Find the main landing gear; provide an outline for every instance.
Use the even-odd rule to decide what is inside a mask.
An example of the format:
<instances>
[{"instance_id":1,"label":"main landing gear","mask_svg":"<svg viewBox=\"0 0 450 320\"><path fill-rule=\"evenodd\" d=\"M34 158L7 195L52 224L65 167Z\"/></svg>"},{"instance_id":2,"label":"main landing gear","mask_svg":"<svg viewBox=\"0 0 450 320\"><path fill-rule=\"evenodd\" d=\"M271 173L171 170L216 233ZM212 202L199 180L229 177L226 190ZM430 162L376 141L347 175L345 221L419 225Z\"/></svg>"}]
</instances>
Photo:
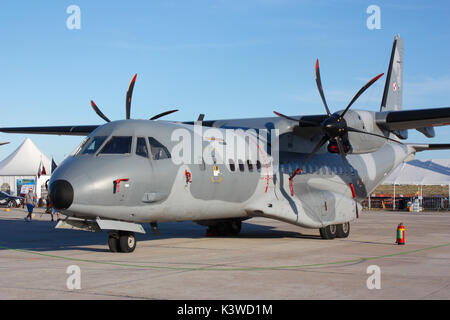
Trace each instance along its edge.
<instances>
[{"instance_id":1,"label":"main landing gear","mask_svg":"<svg viewBox=\"0 0 450 320\"><path fill-rule=\"evenodd\" d=\"M111 252L119 252L130 253L134 251L136 247L136 238L134 232L124 231L109 231L109 237L108 244Z\"/></svg>"},{"instance_id":2,"label":"main landing gear","mask_svg":"<svg viewBox=\"0 0 450 320\"><path fill-rule=\"evenodd\" d=\"M349 236L350 230L350 224L348 221L347 223L335 225L330 225L326 227L323 228L319 228L322 239L325 239L330 240L336 238L346 238Z\"/></svg>"},{"instance_id":3,"label":"main landing gear","mask_svg":"<svg viewBox=\"0 0 450 320\"><path fill-rule=\"evenodd\" d=\"M209 225L207 230L206 231L206 235L209 236L236 236L240 233L242 225L242 221L239 219L230 219L232 220L227 220L221 221L216 224L212 225Z\"/></svg>"}]
</instances>

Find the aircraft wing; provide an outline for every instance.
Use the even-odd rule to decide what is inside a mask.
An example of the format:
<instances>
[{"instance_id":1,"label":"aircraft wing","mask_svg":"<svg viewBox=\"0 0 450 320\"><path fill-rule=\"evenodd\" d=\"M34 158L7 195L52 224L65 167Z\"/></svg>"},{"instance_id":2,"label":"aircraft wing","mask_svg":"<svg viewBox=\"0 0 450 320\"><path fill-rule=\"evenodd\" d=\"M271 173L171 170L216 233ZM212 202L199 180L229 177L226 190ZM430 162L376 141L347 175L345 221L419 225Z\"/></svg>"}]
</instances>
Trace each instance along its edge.
<instances>
[{"instance_id":1,"label":"aircraft wing","mask_svg":"<svg viewBox=\"0 0 450 320\"><path fill-rule=\"evenodd\" d=\"M418 144L408 143L407 145L413 148L418 152L430 150L449 150L450 148L450 144Z\"/></svg>"},{"instance_id":2,"label":"aircraft wing","mask_svg":"<svg viewBox=\"0 0 450 320\"><path fill-rule=\"evenodd\" d=\"M18 127L0 128L0 132L9 133L37 134L61 135L80 136L86 136L100 126L98 125L82 125L80 126L58 126L36 127Z\"/></svg>"},{"instance_id":3,"label":"aircraft wing","mask_svg":"<svg viewBox=\"0 0 450 320\"><path fill-rule=\"evenodd\" d=\"M441 126L450 124L450 108L435 108L433 109L423 109L409 110L393 111L377 112L376 117L376 122L378 126L388 131L412 129L431 128L429 127Z\"/></svg>"}]
</instances>

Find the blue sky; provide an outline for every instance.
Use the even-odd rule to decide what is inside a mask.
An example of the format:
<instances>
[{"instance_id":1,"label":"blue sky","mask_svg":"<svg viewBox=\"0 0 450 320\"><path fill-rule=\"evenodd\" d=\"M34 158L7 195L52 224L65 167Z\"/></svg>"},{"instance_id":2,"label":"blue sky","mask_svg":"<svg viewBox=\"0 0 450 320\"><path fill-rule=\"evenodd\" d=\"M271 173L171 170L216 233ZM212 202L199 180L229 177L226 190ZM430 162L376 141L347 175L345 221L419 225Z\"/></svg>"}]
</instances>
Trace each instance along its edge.
<instances>
[{"instance_id":1,"label":"blue sky","mask_svg":"<svg viewBox=\"0 0 450 320\"><path fill-rule=\"evenodd\" d=\"M194 120L201 113L206 113L206 119L237 118L272 116L273 109L291 115L318 114L324 111L314 80L314 65L316 57L320 59L322 80L328 102L332 111L344 108L359 88L374 76L387 70L393 38L398 32L405 40L404 109L435 107L450 107L450 3L446 1L360 1L354 0L326 1L262 0L104 1L3 1L0 13L0 88L1 126L71 125L102 124L102 120L91 110L89 101L93 99L110 119L116 120L125 118L125 93L133 74L139 73L133 96L132 118L147 118L175 106L181 110L165 119ZM59 162L75 148L82 138L33 135L31 138L42 151ZM352 108L378 111L384 84L384 77L365 93ZM449 143L450 132L448 128L437 128L437 137L430 140L412 130L408 142L431 143ZM11 144L0 147L0 159L6 158L27 136L0 134L0 141L10 141ZM370 15L365 12L369 5L378 5L381 10L381 30L369 30L365 24ZM73 4L81 8L81 30L68 30L66 9ZM450 158L450 150L417 154L418 159Z\"/></svg>"}]
</instances>

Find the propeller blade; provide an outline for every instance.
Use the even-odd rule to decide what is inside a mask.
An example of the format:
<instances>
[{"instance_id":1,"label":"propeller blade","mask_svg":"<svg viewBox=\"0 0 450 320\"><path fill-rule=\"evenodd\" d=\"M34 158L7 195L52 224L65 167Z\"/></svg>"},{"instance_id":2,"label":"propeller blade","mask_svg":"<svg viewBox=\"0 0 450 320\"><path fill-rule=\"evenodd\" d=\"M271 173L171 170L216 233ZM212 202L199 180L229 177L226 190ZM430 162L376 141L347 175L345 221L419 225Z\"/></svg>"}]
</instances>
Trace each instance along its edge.
<instances>
[{"instance_id":1,"label":"propeller blade","mask_svg":"<svg viewBox=\"0 0 450 320\"><path fill-rule=\"evenodd\" d=\"M275 112L273 113L282 118L283 118L296 122L300 124L302 124L302 123L307 125L320 126L320 123L312 122L311 121L299 120L293 118L277 112L276 111L272 111Z\"/></svg>"},{"instance_id":2,"label":"propeller blade","mask_svg":"<svg viewBox=\"0 0 450 320\"><path fill-rule=\"evenodd\" d=\"M365 91L375 82L385 74L383 73L375 77L371 80L365 85L361 88L351 101L339 118L342 119L349 109L354 102L358 99L361 94Z\"/></svg>"},{"instance_id":3,"label":"propeller blade","mask_svg":"<svg viewBox=\"0 0 450 320\"><path fill-rule=\"evenodd\" d=\"M172 110L164 112L154 116L148 120L155 120L162 117L175 112L179 111L177 108L176 110Z\"/></svg>"},{"instance_id":4,"label":"propeller blade","mask_svg":"<svg viewBox=\"0 0 450 320\"><path fill-rule=\"evenodd\" d=\"M351 132L355 132L365 134L374 136L385 139L398 143L402 145L403 145L403 143L399 141L392 139L391 138L376 134L364 131L350 127L347 127L347 131Z\"/></svg>"},{"instance_id":5,"label":"propeller blade","mask_svg":"<svg viewBox=\"0 0 450 320\"><path fill-rule=\"evenodd\" d=\"M126 98L126 118L127 120L130 119L131 104L132 96L133 91L135 83L137 76L137 74L135 74L130 83L127 91Z\"/></svg>"},{"instance_id":6,"label":"propeller blade","mask_svg":"<svg viewBox=\"0 0 450 320\"><path fill-rule=\"evenodd\" d=\"M341 156L343 162L347 173L350 174L350 170L347 159L346 158L345 150L342 142L342 138L340 137L336 138L338 146L340 156ZM353 183L350 182L349 185L352 195L353 199L355 200L356 212L356 217L359 218L359 214L358 209L355 189Z\"/></svg>"},{"instance_id":7,"label":"propeller blade","mask_svg":"<svg viewBox=\"0 0 450 320\"><path fill-rule=\"evenodd\" d=\"M91 100L91 105L95 112L103 119L107 122L111 122L100 110L94 102L94 101Z\"/></svg>"},{"instance_id":8,"label":"propeller blade","mask_svg":"<svg viewBox=\"0 0 450 320\"><path fill-rule=\"evenodd\" d=\"M292 196L294 195L293 188L293 183L292 181L295 176L301 172L302 172L302 168L303 167L306 166L311 159L314 155L328 140L327 136L323 136L321 140L319 142L315 147L311 153L306 159L303 165L301 168L299 168L290 176L289 180L289 184L291 195Z\"/></svg>"},{"instance_id":9,"label":"propeller blade","mask_svg":"<svg viewBox=\"0 0 450 320\"><path fill-rule=\"evenodd\" d=\"M197 120L197 121L202 122L204 120L205 114L200 114Z\"/></svg>"},{"instance_id":10,"label":"propeller blade","mask_svg":"<svg viewBox=\"0 0 450 320\"><path fill-rule=\"evenodd\" d=\"M350 169L348 164L347 161L344 147L342 142L342 138L340 137L339 137L336 139L339 151L339 153L341 157L345 167L347 173L350 173Z\"/></svg>"},{"instance_id":11,"label":"propeller blade","mask_svg":"<svg viewBox=\"0 0 450 320\"><path fill-rule=\"evenodd\" d=\"M317 86L322 100L326 110L328 117L331 117L331 113L326 102L326 101L323 90L320 75L319 62L318 58L316 61L315 72L315 77Z\"/></svg>"}]
</instances>

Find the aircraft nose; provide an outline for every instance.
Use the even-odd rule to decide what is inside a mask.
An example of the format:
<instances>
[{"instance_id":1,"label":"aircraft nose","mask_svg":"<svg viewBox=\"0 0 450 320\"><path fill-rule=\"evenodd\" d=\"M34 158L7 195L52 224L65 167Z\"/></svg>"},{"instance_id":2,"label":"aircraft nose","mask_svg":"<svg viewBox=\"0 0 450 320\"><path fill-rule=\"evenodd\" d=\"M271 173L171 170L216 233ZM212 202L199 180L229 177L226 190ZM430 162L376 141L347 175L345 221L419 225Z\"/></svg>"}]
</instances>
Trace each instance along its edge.
<instances>
[{"instance_id":1,"label":"aircraft nose","mask_svg":"<svg viewBox=\"0 0 450 320\"><path fill-rule=\"evenodd\" d=\"M72 185L68 181L64 180L57 180L52 182L50 186L50 200L53 207L57 210L62 210L66 209L70 207L73 201L74 193Z\"/></svg>"}]
</instances>

